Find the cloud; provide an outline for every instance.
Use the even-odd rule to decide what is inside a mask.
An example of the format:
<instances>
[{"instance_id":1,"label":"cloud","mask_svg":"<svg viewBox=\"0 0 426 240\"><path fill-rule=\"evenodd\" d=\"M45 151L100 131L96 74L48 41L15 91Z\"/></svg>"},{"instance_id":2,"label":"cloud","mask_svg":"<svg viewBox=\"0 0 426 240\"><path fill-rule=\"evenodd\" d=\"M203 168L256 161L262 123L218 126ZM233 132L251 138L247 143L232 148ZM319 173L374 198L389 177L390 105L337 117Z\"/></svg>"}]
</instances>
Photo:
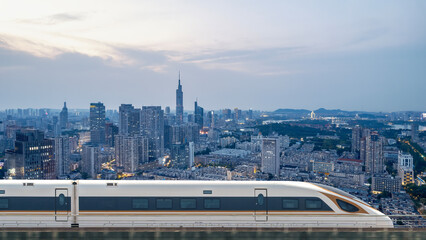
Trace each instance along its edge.
<instances>
[{"instance_id":1,"label":"cloud","mask_svg":"<svg viewBox=\"0 0 426 240\"><path fill-rule=\"evenodd\" d=\"M242 73L267 76L270 75L286 75L294 73L288 69L287 70L284 62L289 59L296 57L303 53L308 49L305 47L300 46L296 47L269 48L265 49L237 50L224 51L226 50L206 51L187 55L175 53L175 55L172 54L168 56L173 61L196 65L204 69L213 70L215 69L233 71Z\"/></svg>"},{"instance_id":2,"label":"cloud","mask_svg":"<svg viewBox=\"0 0 426 240\"><path fill-rule=\"evenodd\" d=\"M57 23L64 22L80 20L82 20L86 17L85 16L84 14L76 14L64 13L61 13L53 15L47 18L52 22Z\"/></svg>"},{"instance_id":3,"label":"cloud","mask_svg":"<svg viewBox=\"0 0 426 240\"><path fill-rule=\"evenodd\" d=\"M86 14L80 13L57 13L59 14L55 14L40 18L26 19L17 19L16 22L19 23L29 24L48 25L53 25L68 22L77 21L81 21L85 19L86 18Z\"/></svg>"}]
</instances>

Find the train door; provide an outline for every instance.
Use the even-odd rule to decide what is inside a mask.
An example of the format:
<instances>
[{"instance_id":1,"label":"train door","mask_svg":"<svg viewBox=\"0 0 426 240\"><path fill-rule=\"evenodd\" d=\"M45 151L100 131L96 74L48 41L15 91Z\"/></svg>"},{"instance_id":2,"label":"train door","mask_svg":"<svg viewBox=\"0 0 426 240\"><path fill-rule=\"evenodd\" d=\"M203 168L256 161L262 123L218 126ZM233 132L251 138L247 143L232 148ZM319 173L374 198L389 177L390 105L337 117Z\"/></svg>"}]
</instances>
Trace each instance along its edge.
<instances>
[{"instance_id":1,"label":"train door","mask_svg":"<svg viewBox=\"0 0 426 240\"><path fill-rule=\"evenodd\" d=\"M68 221L69 207L70 205L68 195L68 189L57 189L59 188L55 189L55 221L60 222L66 222Z\"/></svg>"},{"instance_id":2,"label":"train door","mask_svg":"<svg viewBox=\"0 0 426 240\"><path fill-rule=\"evenodd\" d=\"M267 193L267 189L256 189L254 190L255 204L255 209L254 213L255 217L255 221L262 222L264 222L268 220L268 208Z\"/></svg>"}]
</instances>

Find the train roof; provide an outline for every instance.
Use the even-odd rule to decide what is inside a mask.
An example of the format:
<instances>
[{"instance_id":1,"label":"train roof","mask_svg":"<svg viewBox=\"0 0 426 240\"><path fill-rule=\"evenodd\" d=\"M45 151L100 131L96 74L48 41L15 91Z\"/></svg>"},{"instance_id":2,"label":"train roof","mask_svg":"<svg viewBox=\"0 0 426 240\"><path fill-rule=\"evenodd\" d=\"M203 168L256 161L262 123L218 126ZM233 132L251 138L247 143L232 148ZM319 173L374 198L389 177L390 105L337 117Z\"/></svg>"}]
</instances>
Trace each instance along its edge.
<instances>
[{"instance_id":1,"label":"train roof","mask_svg":"<svg viewBox=\"0 0 426 240\"><path fill-rule=\"evenodd\" d=\"M59 186L69 185L76 181L78 185L87 186L98 186L102 185L104 186L109 183L115 183L120 186L124 185L125 186L137 185L142 186L177 186L175 185L190 187L204 187L208 186L213 187L228 187L232 186L247 187L255 187L259 188L264 187L278 187L301 188L308 190L318 191L322 192L325 191L335 193L351 199L359 200L354 196L336 188L322 184L314 183L291 181L213 181L191 180L32 180L28 179L26 180L0 180L0 185L6 186L9 185L24 184L31 183L35 185L42 185L46 187L50 185Z\"/></svg>"}]
</instances>

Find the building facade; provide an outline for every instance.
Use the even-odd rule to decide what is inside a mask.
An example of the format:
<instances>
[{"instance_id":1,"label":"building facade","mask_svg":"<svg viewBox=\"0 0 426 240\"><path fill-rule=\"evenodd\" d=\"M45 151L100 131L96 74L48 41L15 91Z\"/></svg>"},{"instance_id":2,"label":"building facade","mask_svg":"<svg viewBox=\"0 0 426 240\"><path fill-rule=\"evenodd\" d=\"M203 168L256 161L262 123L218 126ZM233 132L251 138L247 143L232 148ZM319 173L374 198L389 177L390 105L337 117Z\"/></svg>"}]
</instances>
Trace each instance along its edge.
<instances>
[{"instance_id":1,"label":"building facade","mask_svg":"<svg viewBox=\"0 0 426 240\"><path fill-rule=\"evenodd\" d=\"M183 115L184 111L183 104L183 93L182 86L180 80L180 72L179 75L178 87L176 90L176 123L178 124L182 124L183 122Z\"/></svg>"},{"instance_id":2,"label":"building facade","mask_svg":"<svg viewBox=\"0 0 426 240\"><path fill-rule=\"evenodd\" d=\"M149 159L148 156L149 151L148 150L148 139L144 137L140 136L131 136L117 135L115 138L116 145L115 148L115 157L117 166L123 168L123 171L132 173L136 172L141 164L147 163Z\"/></svg>"},{"instance_id":3,"label":"building facade","mask_svg":"<svg viewBox=\"0 0 426 240\"><path fill-rule=\"evenodd\" d=\"M163 155L164 151L164 113L160 106L143 106L141 113L141 135L148 138L149 144L149 160L155 160Z\"/></svg>"},{"instance_id":4,"label":"building facade","mask_svg":"<svg viewBox=\"0 0 426 240\"><path fill-rule=\"evenodd\" d=\"M58 137L54 138L54 149L55 149L54 153L55 155L56 169L58 177L62 177L67 175L70 171L70 157L71 153L70 148L70 142L69 137L65 136L60 136L62 137Z\"/></svg>"},{"instance_id":5,"label":"building facade","mask_svg":"<svg viewBox=\"0 0 426 240\"><path fill-rule=\"evenodd\" d=\"M402 185L406 185L412 183L414 183L414 178L413 161L413 157L412 155L408 153L404 153L400 151L398 153L398 175L402 182Z\"/></svg>"},{"instance_id":6,"label":"building facade","mask_svg":"<svg viewBox=\"0 0 426 240\"><path fill-rule=\"evenodd\" d=\"M16 132L15 149L7 152L7 168L18 178L22 177L26 179L56 179L57 175L54 153L54 140L44 138L44 133L38 130L28 129Z\"/></svg>"},{"instance_id":7,"label":"building facade","mask_svg":"<svg viewBox=\"0 0 426 240\"><path fill-rule=\"evenodd\" d=\"M60 127L62 129L66 129L68 124L68 110L66 104L66 102L64 102L64 105L61 112L60 113L60 119L59 117Z\"/></svg>"},{"instance_id":8,"label":"building facade","mask_svg":"<svg viewBox=\"0 0 426 240\"><path fill-rule=\"evenodd\" d=\"M396 193L400 192L401 186L401 179L398 177L394 178L389 176L375 176L377 177L372 177L372 183L371 188L373 193L380 193L385 191L388 192L392 193Z\"/></svg>"},{"instance_id":9,"label":"building facade","mask_svg":"<svg viewBox=\"0 0 426 240\"><path fill-rule=\"evenodd\" d=\"M140 114L141 110L140 109L136 109L130 104L122 104L119 108L119 134L122 135L128 135L132 136L141 134L140 133Z\"/></svg>"},{"instance_id":10,"label":"building facade","mask_svg":"<svg viewBox=\"0 0 426 240\"><path fill-rule=\"evenodd\" d=\"M96 103L91 103L90 106L90 129L91 143L94 145L98 145L105 144L105 123L106 125L105 118L106 118L105 113L105 106L100 102Z\"/></svg>"},{"instance_id":11,"label":"building facade","mask_svg":"<svg viewBox=\"0 0 426 240\"><path fill-rule=\"evenodd\" d=\"M261 165L261 170L265 173L269 173L274 175L279 176L280 166L280 151L279 146L278 139L274 138L263 138L262 141Z\"/></svg>"}]
</instances>

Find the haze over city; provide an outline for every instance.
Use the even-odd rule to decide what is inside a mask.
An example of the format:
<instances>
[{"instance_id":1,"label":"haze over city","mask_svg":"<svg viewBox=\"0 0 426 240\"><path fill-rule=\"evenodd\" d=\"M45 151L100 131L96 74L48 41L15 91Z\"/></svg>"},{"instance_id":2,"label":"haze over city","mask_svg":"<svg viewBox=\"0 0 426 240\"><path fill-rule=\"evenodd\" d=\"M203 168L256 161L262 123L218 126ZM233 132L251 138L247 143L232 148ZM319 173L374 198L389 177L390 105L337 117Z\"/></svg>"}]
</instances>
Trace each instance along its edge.
<instances>
[{"instance_id":1,"label":"haze over city","mask_svg":"<svg viewBox=\"0 0 426 240\"><path fill-rule=\"evenodd\" d=\"M426 3L422 1L343 1L269 1L265 2L247 1L215 1L210 3L194 1L127 1L118 3L113 1L72 1L68 2L48 1L2 1L0 12L0 109L13 108L60 108L63 101L67 101L70 108L87 108L90 102L102 101L108 109L117 109L120 104L173 106L179 70L185 93L184 107L189 110L196 98L207 109L231 108L273 110L280 108L294 108L315 109L320 108L369 111L425 111L426 67Z\"/></svg>"}]
</instances>

